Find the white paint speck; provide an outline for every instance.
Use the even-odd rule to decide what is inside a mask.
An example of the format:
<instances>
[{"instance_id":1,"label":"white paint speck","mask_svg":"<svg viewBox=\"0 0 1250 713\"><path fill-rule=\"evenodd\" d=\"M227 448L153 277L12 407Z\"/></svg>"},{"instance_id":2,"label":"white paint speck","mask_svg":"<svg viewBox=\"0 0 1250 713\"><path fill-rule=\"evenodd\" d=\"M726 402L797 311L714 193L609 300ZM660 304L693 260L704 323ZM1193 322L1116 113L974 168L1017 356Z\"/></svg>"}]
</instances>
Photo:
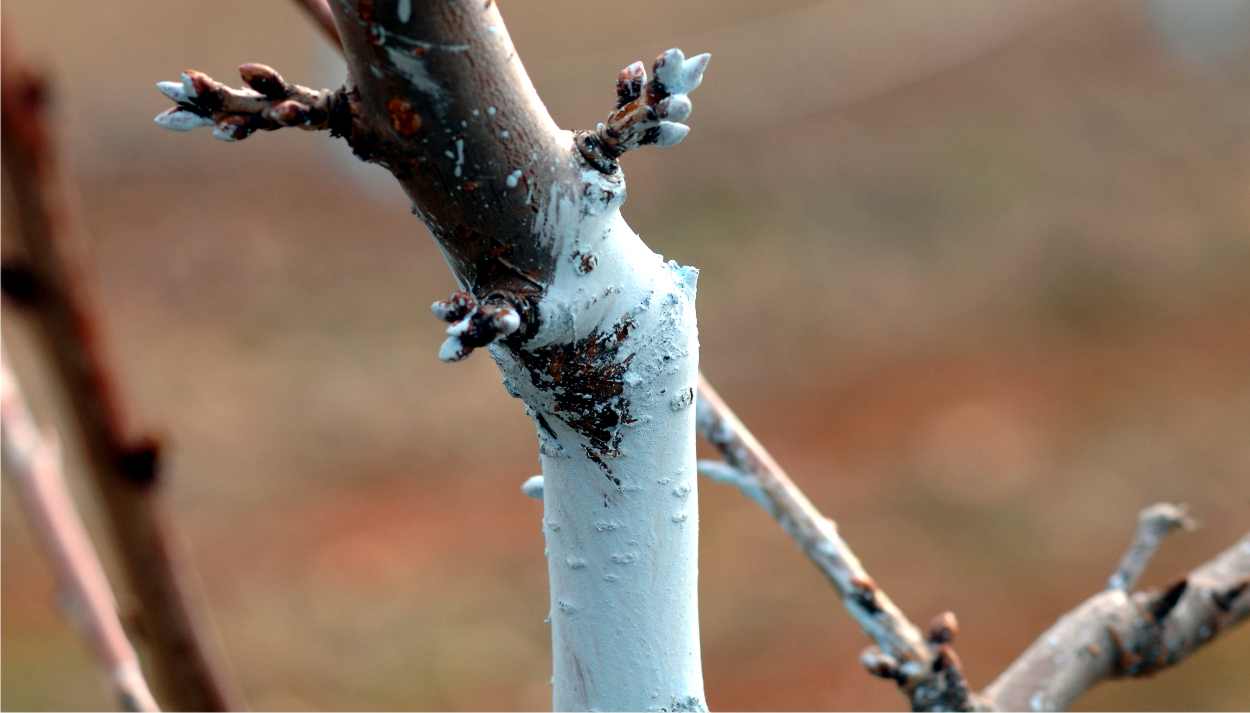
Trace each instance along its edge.
<instances>
[{"instance_id":1,"label":"white paint speck","mask_svg":"<svg viewBox=\"0 0 1250 713\"><path fill-rule=\"evenodd\" d=\"M464 144L463 139L457 139L455 143L456 147L456 165L454 171L454 175L457 177L461 177L463 170L464 159L463 144Z\"/></svg>"},{"instance_id":2,"label":"white paint speck","mask_svg":"<svg viewBox=\"0 0 1250 713\"><path fill-rule=\"evenodd\" d=\"M508 188L516 188L523 174L522 170L518 169L509 174L506 178L506 184Z\"/></svg>"}]
</instances>

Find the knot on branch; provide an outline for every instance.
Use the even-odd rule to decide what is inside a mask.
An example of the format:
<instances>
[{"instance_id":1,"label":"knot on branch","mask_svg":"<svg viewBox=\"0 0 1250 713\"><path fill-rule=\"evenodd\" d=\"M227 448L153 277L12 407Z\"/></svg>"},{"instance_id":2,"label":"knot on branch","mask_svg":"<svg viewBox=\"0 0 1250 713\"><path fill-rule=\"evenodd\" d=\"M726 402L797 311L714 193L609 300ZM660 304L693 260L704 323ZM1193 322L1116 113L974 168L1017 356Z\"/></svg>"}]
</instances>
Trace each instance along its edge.
<instances>
[{"instance_id":1,"label":"knot on branch","mask_svg":"<svg viewBox=\"0 0 1250 713\"><path fill-rule=\"evenodd\" d=\"M263 64L250 63L239 66L240 76L249 88L237 89L229 87L201 72L192 69L183 72L179 81L157 82L157 89L177 105L155 116L154 121L161 127L175 131L190 131L196 128L212 126L214 137L224 141L243 140L257 130L270 131L290 127L312 130L333 130L340 135L349 135L350 110L346 90L316 90L288 82L275 70Z\"/></svg>"},{"instance_id":2,"label":"knot on branch","mask_svg":"<svg viewBox=\"0 0 1250 713\"><path fill-rule=\"evenodd\" d=\"M458 290L447 299L434 302L430 307L436 317L451 324L446 330L447 338L440 347L438 358L445 362L455 362L466 358L474 349L508 337L518 332L522 325L521 310L514 301L499 293L494 293L480 302L470 293Z\"/></svg>"},{"instance_id":3,"label":"knot on branch","mask_svg":"<svg viewBox=\"0 0 1250 713\"><path fill-rule=\"evenodd\" d=\"M627 151L645 145L671 146L681 142L691 129L684 123L693 109L688 95L700 85L710 57L706 52L687 59L680 49L672 48L658 56L653 66L654 77L649 81L643 64L640 60L627 66L618 73L616 109L592 131L580 131L576 139L579 150L589 163L603 173L612 173L616 168L616 159Z\"/></svg>"}]
</instances>

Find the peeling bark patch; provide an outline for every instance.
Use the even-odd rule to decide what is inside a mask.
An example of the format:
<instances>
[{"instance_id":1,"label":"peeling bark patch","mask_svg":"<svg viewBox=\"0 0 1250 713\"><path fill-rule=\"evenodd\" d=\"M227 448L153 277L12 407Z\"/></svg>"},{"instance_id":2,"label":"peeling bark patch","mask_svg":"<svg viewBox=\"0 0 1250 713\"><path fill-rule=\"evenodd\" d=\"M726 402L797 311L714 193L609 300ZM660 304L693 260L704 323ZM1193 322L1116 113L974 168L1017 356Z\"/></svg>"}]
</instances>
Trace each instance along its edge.
<instances>
[{"instance_id":1,"label":"peeling bark patch","mask_svg":"<svg viewBox=\"0 0 1250 713\"><path fill-rule=\"evenodd\" d=\"M620 426L634 422L629 401L624 396L624 377L634 355L621 356L621 349L634 327L633 319L624 318L609 332L598 331L572 343L550 345L531 351L521 349L516 352L535 387L551 394L553 401L552 411L562 421L587 440L583 446L588 457L598 465L613 484L621 486L620 479L613 475L607 460L619 456Z\"/></svg>"},{"instance_id":2,"label":"peeling bark patch","mask_svg":"<svg viewBox=\"0 0 1250 713\"><path fill-rule=\"evenodd\" d=\"M390 117L391 125L395 132L404 137L414 136L420 129L422 125L422 118L412 107L410 103L397 97L390 99L387 103L387 110Z\"/></svg>"}]
</instances>

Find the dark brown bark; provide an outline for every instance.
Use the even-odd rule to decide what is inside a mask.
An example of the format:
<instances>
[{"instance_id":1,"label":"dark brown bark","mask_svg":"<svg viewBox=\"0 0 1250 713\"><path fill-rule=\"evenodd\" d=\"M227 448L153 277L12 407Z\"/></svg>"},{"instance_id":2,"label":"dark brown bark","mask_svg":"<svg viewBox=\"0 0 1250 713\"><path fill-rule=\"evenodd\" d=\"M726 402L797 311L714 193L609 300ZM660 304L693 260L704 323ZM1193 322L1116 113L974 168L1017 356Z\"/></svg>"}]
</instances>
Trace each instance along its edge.
<instances>
[{"instance_id":1,"label":"dark brown bark","mask_svg":"<svg viewBox=\"0 0 1250 713\"><path fill-rule=\"evenodd\" d=\"M71 232L70 210L60 183L55 142L47 126L47 85L40 77L15 62L6 36L3 69L3 166L12 191L15 224L22 255L4 268L2 282L6 301L28 310L34 316L35 332L71 408L72 426L85 449L88 472L103 501L115 548L120 555L129 588L140 604L137 614L160 698L171 708L191 710L227 710L231 700L211 659L193 609L181 549L160 500L160 445L155 439L131 435L114 380L106 365L98 318L80 276L71 265L65 243Z\"/></svg>"},{"instance_id":2,"label":"dark brown bark","mask_svg":"<svg viewBox=\"0 0 1250 713\"><path fill-rule=\"evenodd\" d=\"M460 283L480 299L497 292L523 299L537 297L550 281L559 247L540 244L536 221L552 187L571 177L571 148L540 101L516 53L494 2L433 3L414 0L408 18L398 16L404 3L332 1L331 6L347 58L357 122L366 128L352 139L353 149L364 159L381 163L394 173L435 236Z\"/></svg>"}]
</instances>

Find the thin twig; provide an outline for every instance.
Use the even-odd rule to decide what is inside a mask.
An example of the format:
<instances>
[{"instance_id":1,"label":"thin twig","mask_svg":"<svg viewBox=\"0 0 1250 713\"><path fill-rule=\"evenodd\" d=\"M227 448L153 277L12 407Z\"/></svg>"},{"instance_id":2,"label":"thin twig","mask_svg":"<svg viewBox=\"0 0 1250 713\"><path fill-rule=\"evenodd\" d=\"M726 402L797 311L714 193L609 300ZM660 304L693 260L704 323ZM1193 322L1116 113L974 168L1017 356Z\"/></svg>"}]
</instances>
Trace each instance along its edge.
<instances>
[{"instance_id":1,"label":"thin twig","mask_svg":"<svg viewBox=\"0 0 1250 713\"><path fill-rule=\"evenodd\" d=\"M85 291L82 278L72 266L65 243L71 233L70 211L59 171L55 141L48 128L46 82L9 56L13 43L4 38L2 102L3 165L14 196L12 221L23 256L4 266L1 285L7 302L35 316L36 336L71 407L72 425L86 452L87 471L103 501L110 529L131 590L141 605L137 613L143 636L149 647L154 685L172 708L194 710L225 710L230 700L192 610L185 559L159 498L159 446L154 438L135 438L128 430L116 386L103 355L98 318Z\"/></svg>"},{"instance_id":2,"label":"thin twig","mask_svg":"<svg viewBox=\"0 0 1250 713\"><path fill-rule=\"evenodd\" d=\"M861 660L872 674L895 680L908 695L915 710L960 710L976 708L978 703L969 692L949 643L954 634L955 626L933 627L927 638L874 582L846 542L840 536L833 521L821 514L738 418L706 380L700 376L697 413L698 432L719 450L733 476L705 463L699 468L707 475L734 483L773 516L832 584L850 615L877 646L866 651ZM943 615L942 620L953 624L953 615Z\"/></svg>"},{"instance_id":3,"label":"thin twig","mask_svg":"<svg viewBox=\"0 0 1250 713\"><path fill-rule=\"evenodd\" d=\"M1111 588L1093 596L1057 621L984 691L984 698L997 710L1066 710L1080 695L1104 679L1148 675L1174 665L1250 614L1250 534L1207 563L1192 571L1188 576L1161 590L1131 594L1120 588Z\"/></svg>"},{"instance_id":4,"label":"thin twig","mask_svg":"<svg viewBox=\"0 0 1250 713\"><path fill-rule=\"evenodd\" d=\"M157 89L176 105L157 115L153 121L164 128L175 131L188 131L201 127L213 126L213 136L224 141L239 141L258 130L271 131L283 128L297 128L314 131L339 129L351 125L346 90L317 90L288 82L273 68L257 63L246 63L239 67L240 74L248 89L234 89L201 72L189 69L182 73L179 81L157 82Z\"/></svg>"},{"instance_id":5,"label":"thin twig","mask_svg":"<svg viewBox=\"0 0 1250 713\"><path fill-rule=\"evenodd\" d=\"M1138 522L1133 541L1123 557L1116 571L1109 580L1109 588L1127 592L1132 590L1143 573L1164 538L1179 528L1193 529L1194 523L1187 513L1185 506L1167 503L1159 503L1142 510L1139 515Z\"/></svg>"},{"instance_id":6,"label":"thin twig","mask_svg":"<svg viewBox=\"0 0 1250 713\"><path fill-rule=\"evenodd\" d=\"M5 475L12 485L39 543L51 565L74 621L107 674L121 707L129 711L159 711L140 668L139 661L119 619L113 594L94 548L65 486L59 450L54 441L42 439L4 357L0 352L0 451Z\"/></svg>"}]
</instances>

